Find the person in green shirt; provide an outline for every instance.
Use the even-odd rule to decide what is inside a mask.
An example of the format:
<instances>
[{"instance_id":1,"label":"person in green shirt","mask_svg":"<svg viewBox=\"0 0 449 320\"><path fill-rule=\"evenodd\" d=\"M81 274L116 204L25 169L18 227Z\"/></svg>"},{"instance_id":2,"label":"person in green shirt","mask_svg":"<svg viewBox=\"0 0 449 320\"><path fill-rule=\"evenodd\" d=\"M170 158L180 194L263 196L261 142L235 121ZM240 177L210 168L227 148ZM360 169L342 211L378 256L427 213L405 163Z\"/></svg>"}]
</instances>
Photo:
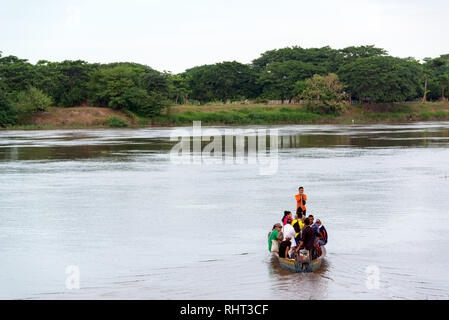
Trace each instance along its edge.
<instances>
[{"instance_id":1,"label":"person in green shirt","mask_svg":"<svg viewBox=\"0 0 449 320\"><path fill-rule=\"evenodd\" d=\"M281 231L282 227L280 223L278 223L274 225L273 228L272 232L269 234L268 241L268 249L271 253L272 244L272 240L276 240L277 242L279 233Z\"/></svg>"}]
</instances>

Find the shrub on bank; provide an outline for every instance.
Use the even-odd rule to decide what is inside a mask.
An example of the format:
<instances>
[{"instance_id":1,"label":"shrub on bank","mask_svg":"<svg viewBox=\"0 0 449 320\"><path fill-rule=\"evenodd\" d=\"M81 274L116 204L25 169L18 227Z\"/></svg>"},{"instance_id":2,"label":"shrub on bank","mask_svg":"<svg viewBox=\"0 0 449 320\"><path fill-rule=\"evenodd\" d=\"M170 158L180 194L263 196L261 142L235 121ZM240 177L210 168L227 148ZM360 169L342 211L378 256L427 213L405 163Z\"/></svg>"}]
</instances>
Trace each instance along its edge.
<instances>
[{"instance_id":1,"label":"shrub on bank","mask_svg":"<svg viewBox=\"0 0 449 320\"><path fill-rule=\"evenodd\" d=\"M52 104L53 103L52 99L40 90L31 86L27 91L23 91L18 94L16 103L16 107L18 111L18 119L20 124L29 124L32 118L36 113L41 112L47 111Z\"/></svg>"},{"instance_id":2,"label":"shrub on bank","mask_svg":"<svg viewBox=\"0 0 449 320\"><path fill-rule=\"evenodd\" d=\"M442 120L449 119L449 113L448 111L441 110L434 112L428 111L424 111L419 114L420 118L424 120L428 120L435 119Z\"/></svg>"},{"instance_id":3,"label":"shrub on bank","mask_svg":"<svg viewBox=\"0 0 449 320\"><path fill-rule=\"evenodd\" d=\"M128 122L121 118L117 116L111 116L107 121L109 127L114 128L119 128L128 127Z\"/></svg>"}]
</instances>

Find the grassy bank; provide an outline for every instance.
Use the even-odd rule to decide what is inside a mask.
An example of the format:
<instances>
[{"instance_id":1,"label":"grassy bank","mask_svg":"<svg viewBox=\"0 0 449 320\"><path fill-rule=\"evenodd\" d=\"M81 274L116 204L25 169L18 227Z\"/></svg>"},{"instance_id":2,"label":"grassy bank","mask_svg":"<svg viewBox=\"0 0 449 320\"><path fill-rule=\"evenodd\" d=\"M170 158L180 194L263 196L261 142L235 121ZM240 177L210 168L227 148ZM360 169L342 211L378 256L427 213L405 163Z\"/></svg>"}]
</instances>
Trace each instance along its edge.
<instances>
[{"instance_id":1,"label":"grassy bank","mask_svg":"<svg viewBox=\"0 0 449 320\"><path fill-rule=\"evenodd\" d=\"M187 125L195 121L201 121L205 125L224 124L228 125L251 124L319 124L374 123L394 123L414 121L443 120L449 120L449 105L445 103L409 103L382 105L350 105L344 113L336 115L326 115L309 112L304 106L298 105L214 105L196 106L186 105L173 107L164 114L151 120L151 125Z\"/></svg>"},{"instance_id":2,"label":"grassy bank","mask_svg":"<svg viewBox=\"0 0 449 320\"><path fill-rule=\"evenodd\" d=\"M207 111L197 110L190 110L162 115L151 120L151 124L180 125L190 124L194 121L200 121L204 124L212 125L215 124L235 125L254 124L306 124L331 121L336 117L332 115L320 115L309 112L301 108L284 107L275 109L271 107L255 107L251 108L235 108L228 110Z\"/></svg>"},{"instance_id":3,"label":"grassy bank","mask_svg":"<svg viewBox=\"0 0 449 320\"><path fill-rule=\"evenodd\" d=\"M384 105L350 105L344 113L337 115L324 115L310 112L302 105L233 105L211 104L199 106L187 105L172 106L159 116L152 118L144 118L127 111L123 112L106 108L85 107L67 108L52 108L48 111L37 115L29 125L20 125L7 128L24 130L41 129L71 129L94 128L112 128L158 126L176 126L191 125L193 121L200 121L205 125L251 125L274 124L339 124L396 123L418 121L449 121L449 104L440 102L422 104L418 103L408 103Z\"/></svg>"}]
</instances>

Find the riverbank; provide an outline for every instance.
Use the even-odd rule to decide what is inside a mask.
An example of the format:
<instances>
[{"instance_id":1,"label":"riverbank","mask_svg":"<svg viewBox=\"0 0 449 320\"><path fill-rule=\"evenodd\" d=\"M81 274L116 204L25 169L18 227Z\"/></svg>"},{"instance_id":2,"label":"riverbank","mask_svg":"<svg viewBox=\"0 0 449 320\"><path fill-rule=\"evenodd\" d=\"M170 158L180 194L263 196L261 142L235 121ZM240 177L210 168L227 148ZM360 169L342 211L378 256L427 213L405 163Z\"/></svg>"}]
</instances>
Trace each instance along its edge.
<instances>
[{"instance_id":1,"label":"riverbank","mask_svg":"<svg viewBox=\"0 0 449 320\"><path fill-rule=\"evenodd\" d=\"M64 108L52 107L47 111L36 114L30 123L26 125L18 125L9 127L6 129L32 130L37 129L71 129L94 128L123 127L140 125L136 116L131 113L105 108L84 106L82 107Z\"/></svg>"},{"instance_id":2,"label":"riverbank","mask_svg":"<svg viewBox=\"0 0 449 320\"><path fill-rule=\"evenodd\" d=\"M256 104L252 105L242 104L225 105L221 104L209 104L200 106L188 105L180 105L168 107L160 116L152 118L144 118L127 111L119 111L107 108L89 107L60 108L54 107L45 112L37 114L29 125L8 127L7 129L67 129L125 127L170 126L192 125L192 121L201 121L203 125L252 125L275 124L354 124L385 123L399 123L415 121L449 121L449 104L442 102L417 103L413 102L387 105L350 105L344 113L337 115L323 115L310 112L302 105L272 105Z\"/></svg>"},{"instance_id":3,"label":"riverbank","mask_svg":"<svg viewBox=\"0 0 449 320\"><path fill-rule=\"evenodd\" d=\"M215 125L223 124L227 125L264 124L348 124L357 123L361 124L376 123L392 123L416 121L428 121L449 120L449 104L441 102L423 103L410 102L406 103L374 105L354 105L348 106L346 112L336 115L315 114L309 111L302 105L263 105L259 104L251 105L210 105L198 106L184 105L171 107L167 113L153 119L152 124L179 125L190 124L195 120L200 121L204 124Z\"/></svg>"}]
</instances>

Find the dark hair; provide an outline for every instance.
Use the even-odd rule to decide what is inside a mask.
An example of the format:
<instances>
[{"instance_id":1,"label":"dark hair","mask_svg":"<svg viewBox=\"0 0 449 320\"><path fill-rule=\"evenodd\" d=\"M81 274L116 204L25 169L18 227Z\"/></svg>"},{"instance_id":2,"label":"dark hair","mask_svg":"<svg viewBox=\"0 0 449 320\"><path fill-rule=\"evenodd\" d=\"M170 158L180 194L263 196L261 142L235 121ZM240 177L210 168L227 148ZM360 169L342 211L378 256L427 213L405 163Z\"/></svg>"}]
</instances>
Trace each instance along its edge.
<instances>
[{"instance_id":1,"label":"dark hair","mask_svg":"<svg viewBox=\"0 0 449 320\"><path fill-rule=\"evenodd\" d=\"M284 214L282 220L281 218L281 222L285 222L283 221L286 216L290 213L292 212L288 211L284 211Z\"/></svg>"},{"instance_id":2,"label":"dark hair","mask_svg":"<svg viewBox=\"0 0 449 320\"><path fill-rule=\"evenodd\" d=\"M309 219L305 219L304 222L305 225L310 225L310 220Z\"/></svg>"},{"instance_id":3,"label":"dark hair","mask_svg":"<svg viewBox=\"0 0 449 320\"><path fill-rule=\"evenodd\" d=\"M310 214L308 217L310 218L311 216L313 219L314 216Z\"/></svg>"},{"instance_id":4,"label":"dark hair","mask_svg":"<svg viewBox=\"0 0 449 320\"><path fill-rule=\"evenodd\" d=\"M303 189L305 188L301 186L298 188L298 190Z\"/></svg>"}]
</instances>

